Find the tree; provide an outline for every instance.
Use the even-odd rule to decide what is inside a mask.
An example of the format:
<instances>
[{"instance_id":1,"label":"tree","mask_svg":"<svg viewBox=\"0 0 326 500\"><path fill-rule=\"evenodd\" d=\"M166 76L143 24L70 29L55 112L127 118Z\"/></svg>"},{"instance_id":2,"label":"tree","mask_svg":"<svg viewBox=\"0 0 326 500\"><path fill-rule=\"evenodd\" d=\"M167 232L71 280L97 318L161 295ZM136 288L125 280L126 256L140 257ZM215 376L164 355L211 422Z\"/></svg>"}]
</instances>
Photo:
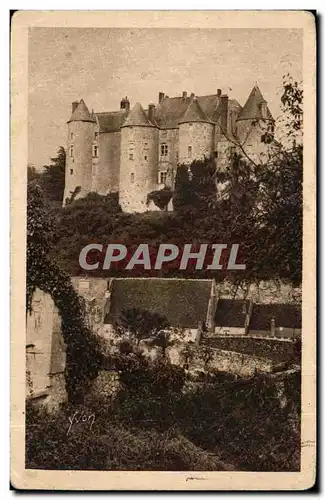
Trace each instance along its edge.
<instances>
[{"instance_id":1,"label":"tree","mask_svg":"<svg viewBox=\"0 0 326 500\"><path fill-rule=\"evenodd\" d=\"M44 171L42 174L42 180L44 187L45 195L48 200L53 201L62 202L63 198L65 183L65 175L66 153L64 148L60 146L57 152L57 156L52 158L51 159L51 165L43 165Z\"/></svg>"},{"instance_id":2,"label":"tree","mask_svg":"<svg viewBox=\"0 0 326 500\"><path fill-rule=\"evenodd\" d=\"M183 165L178 166L176 175L175 188L173 200L173 206L176 211L192 210L199 214L206 214L212 203L215 203L217 195L216 182L216 165L215 158L212 156L201 160L195 160L189 166Z\"/></svg>"},{"instance_id":3,"label":"tree","mask_svg":"<svg viewBox=\"0 0 326 500\"><path fill-rule=\"evenodd\" d=\"M28 183L31 182L35 180L39 180L41 176L41 172L37 171L37 170L33 164L28 164L27 167L27 181Z\"/></svg>"},{"instance_id":4,"label":"tree","mask_svg":"<svg viewBox=\"0 0 326 500\"><path fill-rule=\"evenodd\" d=\"M155 313L137 308L132 308L123 311L118 319L115 321L114 326L117 332L121 335L128 334L135 342L138 347L142 339L156 338L162 330L167 329L169 325L165 317Z\"/></svg>"},{"instance_id":5,"label":"tree","mask_svg":"<svg viewBox=\"0 0 326 500\"><path fill-rule=\"evenodd\" d=\"M167 210L167 207L173 195L173 193L170 188L166 187L163 188L163 189L150 192L147 196L146 204L148 207L151 201L161 210Z\"/></svg>"},{"instance_id":6,"label":"tree","mask_svg":"<svg viewBox=\"0 0 326 500\"><path fill-rule=\"evenodd\" d=\"M171 333L165 330L161 330L157 332L152 341L152 345L159 347L161 350L162 357L164 360L168 357L166 355L167 353L167 349L174 343L172 339L171 338Z\"/></svg>"}]
</instances>

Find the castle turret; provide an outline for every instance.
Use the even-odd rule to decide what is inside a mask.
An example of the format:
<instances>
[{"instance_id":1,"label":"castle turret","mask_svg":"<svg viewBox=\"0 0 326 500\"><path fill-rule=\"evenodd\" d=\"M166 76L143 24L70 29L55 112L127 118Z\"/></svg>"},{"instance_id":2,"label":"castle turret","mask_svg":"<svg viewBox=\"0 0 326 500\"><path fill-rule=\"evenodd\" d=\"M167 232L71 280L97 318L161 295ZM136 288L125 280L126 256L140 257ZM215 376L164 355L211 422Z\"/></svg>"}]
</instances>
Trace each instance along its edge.
<instances>
[{"instance_id":1,"label":"castle turret","mask_svg":"<svg viewBox=\"0 0 326 500\"><path fill-rule=\"evenodd\" d=\"M87 195L92 189L92 158L94 154L98 155L98 151L93 145L94 135L96 128L96 122L95 117L91 115L83 99L72 103L72 114L68 124L67 153L65 180L65 188L63 204L66 204L66 200L74 196L74 198L83 197Z\"/></svg>"},{"instance_id":2,"label":"castle turret","mask_svg":"<svg viewBox=\"0 0 326 500\"><path fill-rule=\"evenodd\" d=\"M265 100L259 88L256 84L252 90L236 122L236 136L248 154L254 153L255 158L266 152L266 144L261 140L263 135L267 132L273 133L274 120Z\"/></svg>"},{"instance_id":3,"label":"castle turret","mask_svg":"<svg viewBox=\"0 0 326 500\"><path fill-rule=\"evenodd\" d=\"M119 201L123 211L128 212L143 212L147 210L146 202L148 193L149 193L157 188L158 154L158 132L157 128L147 117L140 103L136 103L128 115L121 128L121 150L120 173Z\"/></svg>"},{"instance_id":4,"label":"castle turret","mask_svg":"<svg viewBox=\"0 0 326 500\"><path fill-rule=\"evenodd\" d=\"M213 150L213 142L214 124L208 119L198 103L197 99L193 98L190 103L183 117L179 122L179 162L182 164L189 164L196 160L200 160L211 155Z\"/></svg>"}]
</instances>

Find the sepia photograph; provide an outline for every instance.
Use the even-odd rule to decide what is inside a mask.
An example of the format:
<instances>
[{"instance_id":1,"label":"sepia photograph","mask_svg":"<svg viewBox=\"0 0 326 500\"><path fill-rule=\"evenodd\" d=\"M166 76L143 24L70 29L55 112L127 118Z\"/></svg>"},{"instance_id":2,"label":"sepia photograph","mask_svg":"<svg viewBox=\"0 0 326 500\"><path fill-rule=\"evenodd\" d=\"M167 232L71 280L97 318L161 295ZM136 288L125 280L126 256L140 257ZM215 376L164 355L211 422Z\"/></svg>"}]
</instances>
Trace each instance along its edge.
<instances>
[{"instance_id":1,"label":"sepia photograph","mask_svg":"<svg viewBox=\"0 0 326 500\"><path fill-rule=\"evenodd\" d=\"M313 486L315 479L315 212L315 22L312 14L304 11L282 12L174 12L26 12L15 13L12 37L12 281L12 484L19 489L141 489L162 490L305 489Z\"/></svg>"}]
</instances>

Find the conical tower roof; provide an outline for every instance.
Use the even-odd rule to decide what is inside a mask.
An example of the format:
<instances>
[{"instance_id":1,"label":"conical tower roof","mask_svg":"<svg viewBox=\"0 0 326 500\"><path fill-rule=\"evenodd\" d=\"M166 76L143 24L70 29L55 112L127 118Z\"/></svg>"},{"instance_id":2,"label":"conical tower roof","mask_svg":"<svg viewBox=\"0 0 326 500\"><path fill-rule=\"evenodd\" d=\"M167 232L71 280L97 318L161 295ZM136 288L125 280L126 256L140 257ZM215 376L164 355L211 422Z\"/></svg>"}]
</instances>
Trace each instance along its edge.
<instances>
[{"instance_id":1,"label":"conical tower roof","mask_svg":"<svg viewBox=\"0 0 326 500\"><path fill-rule=\"evenodd\" d=\"M262 103L266 103L258 86L256 84L252 90L237 120L248 120L265 119L262 115L261 106ZM273 120L272 115L266 104L266 115L268 120Z\"/></svg>"},{"instance_id":2,"label":"conical tower roof","mask_svg":"<svg viewBox=\"0 0 326 500\"><path fill-rule=\"evenodd\" d=\"M91 115L83 99L80 100L80 101L73 112L71 117L68 123L72 121L85 121L94 122L95 118L91 116Z\"/></svg>"},{"instance_id":3,"label":"conical tower roof","mask_svg":"<svg viewBox=\"0 0 326 500\"><path fill-rule=\"evenodd\" d=\"M139 102L137 102L133 107L129 113L125 121L122 126L122 127L133 126L139 126L154 127L154 126L148 119L145 114L144 110Z\"/></svg>"},{"instance_id":4,"label":"conical tower roof","mask_svg":"<svg viewBox=\"0 0 326 500\"><path fill-rule=\"evenodd\" d=\"M185 113L181 119L180 118L179 123L196 122L209 122L209 120L200 106L198 100L196 99L192 99Z\"/></svg>"}]
</instances>

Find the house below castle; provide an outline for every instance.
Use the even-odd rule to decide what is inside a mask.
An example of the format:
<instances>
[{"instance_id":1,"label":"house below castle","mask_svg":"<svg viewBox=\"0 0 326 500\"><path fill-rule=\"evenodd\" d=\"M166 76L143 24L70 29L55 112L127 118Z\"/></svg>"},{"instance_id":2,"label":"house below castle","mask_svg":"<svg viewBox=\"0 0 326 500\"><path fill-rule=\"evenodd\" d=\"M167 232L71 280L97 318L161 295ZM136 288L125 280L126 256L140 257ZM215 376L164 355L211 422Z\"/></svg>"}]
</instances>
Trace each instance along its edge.
<instances>
[{"instance_id":1,"label":"house below castle","mask_svg":"<svg viewBox=\"0 0 326 500\"><path fill-rule=\"evenodd\" d=\"M89 111L83 99L72 103L72 113L68 122L67 155L64 200L64 204L71 198L83 197L92 191L104 195L114 192L119 192L119 202L124 212L142 212L156 208L147 205L147 196L150 192L167 187L173 189L178 164L190 165L194 160L200 160L214 155L217 170L223 170L234 152L244 150L249 157L258 162L268 153L269 145L260 140L266 130L273 132L274 120L258 86L254 86L243 108L236 100L230 98L219 89L215 94L204 96L187 95L184 91L181 96L170 98L160 91L157 104L149 104L146 110L138 102L131 108L128 98L122 98L119 111L95 113Z\"/></svg>"}]
</instances>

